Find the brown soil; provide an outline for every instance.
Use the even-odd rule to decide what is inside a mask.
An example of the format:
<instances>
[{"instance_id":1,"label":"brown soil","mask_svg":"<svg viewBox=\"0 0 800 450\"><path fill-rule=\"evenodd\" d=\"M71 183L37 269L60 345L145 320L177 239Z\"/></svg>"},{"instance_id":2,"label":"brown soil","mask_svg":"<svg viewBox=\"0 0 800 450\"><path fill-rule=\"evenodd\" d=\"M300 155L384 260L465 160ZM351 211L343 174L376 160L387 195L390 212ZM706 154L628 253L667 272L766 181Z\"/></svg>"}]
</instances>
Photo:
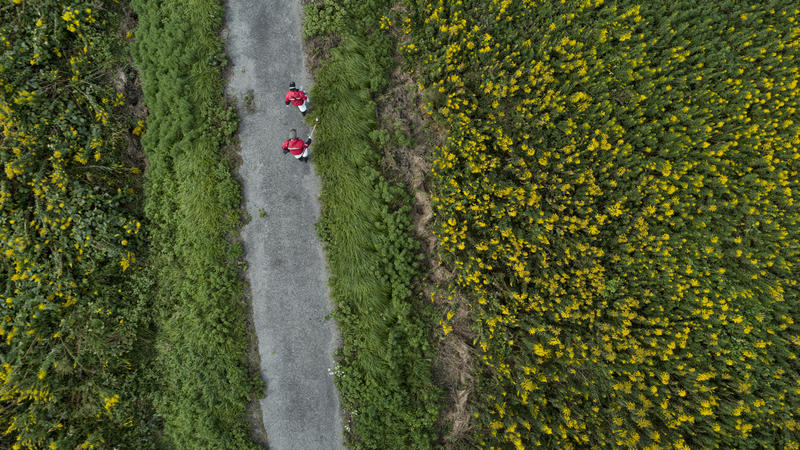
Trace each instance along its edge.
<instances>
[{"instance_id":1,"label":"brown soil","mask_svg":"<svg viewBox=\"0 0 800 450\"><path fill-rule=\"evenodd\" d=\"M124 134L125 148L125 155L128 159L128 164L145 171L148 163L140 141L140 137L132 133L138 120L144 121L147 116L147 110L143 102L143 96L141 88L141 79L131 60L128 60L126 64L110 74L111 82L115 92L123 94L125 102L123 109L123 114L131 123ZM133 32L138 24L138 19L129 5L121 5L120 10L120 34L124 40L128 32Z\"/></svg>"},{"instance_id":2,"label":"brown soil","mask_svg":"<svg viewBox=\"0 0 800 450\"><path fill-rule=\"evenodd\" d=\"M114 87L117 92L122 92L124 96L126 104L126 115L132 118L134 122L141 120L144 121L147 116L147 110L143 103L143 95L141 89L141 81L138 74L131 66L129 77L123 69L118 69L114 79ZM132 131L136 127L136 123L132 123L125 134L126 148L126 154L132 161L132 165L139 167L142 171L146 170L148 163L141 144L140 137L133 134ZM121 86L121 89L116 86Z\"/></svg>"},{"instance_id":3,"label":"brown soil","mask_svg":"<svg viewBox=\"0 0 800 450\"><path fill-rule=\"evenodd\" d=\"M457 448L468 442L472 416L468 403L469 397L474 387L474 377L473 368L475 351L470 344L475 337L469 327L471 320L471 316L462 299L454 301L458 306L450 323L453 327L453 331L444 338L434 361L434 368L437 379L448 394L446 406L440 418L440 424L446 433L442 438L445 448Z\"/></svg>"},{"instance_id":4,"label":"brown soil","mask_svg":"<svg viewBox=\"0 0 800 450\"><path fill-rule=\"evenodd\" d=\"M330 57L330 51L339 45L341 40L338 36L331 35L327 36L315 36L304 40L304 51L306 55L306 65L307 63L309 73L314 74L321 67L322 63Z\"/></svg>"},{"instance_id":5,"label":"brown soil","mask_svg":"<svg viewBox=\"0 0 800 450\"><path fill-rule=\"evenodd\" d=\"M395 54L395 70L390 74L389 87L377 100L380 127L390 133L389 145L384 149L383 172L392 181L406 186L414 195L415 203L412 213L412 223L416 237L420 240L426 259L428 271L420 288L422 301L427 302L434 291L444 291L453 278L453 274L440 261L438 251L438 241L431 230L435 217L430 197L430 186L426 178L431 169L433 149L445 142L445 130L428 119L422 107L423 103L422 94L409 70L402 67L400 54ZM470 329L471 315L466 301L457 295L454 300L445 301L437 296L435 306L444 318L448 310L455 313L449 322L454 330L440 340L433 362L434 381L444 390L446 398L439 420L439 444L448 449L471 446L470 434L472 417L469 405L469 398L474 386L474 332ZM431 332L435 343L443 333L441 328L437 322ZM405 36L398 30L394 30L395 37L401 42Z\"/></svg>"}]
</instances>

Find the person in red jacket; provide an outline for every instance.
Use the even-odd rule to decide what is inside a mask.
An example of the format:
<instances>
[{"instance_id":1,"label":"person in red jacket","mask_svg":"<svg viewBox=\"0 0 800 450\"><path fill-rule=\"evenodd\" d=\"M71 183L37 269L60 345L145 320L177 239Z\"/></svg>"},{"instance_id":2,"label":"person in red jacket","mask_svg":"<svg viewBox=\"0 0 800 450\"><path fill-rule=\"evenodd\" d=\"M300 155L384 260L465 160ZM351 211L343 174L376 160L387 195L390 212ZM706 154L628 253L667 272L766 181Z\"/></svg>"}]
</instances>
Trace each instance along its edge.
<instances>
[{"instance_id":1,"label":"person in red jacket","mask_svg":"<svg viewBox=\"0 0 800 450\"><path fill-rule=\"evenodd\" d=\"M305 141L297 137L296 129L291 129L290 134L290 138L284 141L282 148L284 154L290 153L300 161L307 162L309 155L308 148L312 141L311 136Z\"/></svg>"},{"instance_id":2,"label":"person in red jacket","mask_svg":"<svg viewBox=\"0 0 800 450\"><path fill-rule=\"evenodd\" d=\"M308 98L305 92L301 89L296 88L294 82L292 81L289 86L289 90L285 97L285 103L287 107L291 104L298 107L302 114L305 115L307 110L306 103Z\"/></svg>"}]
</instances>

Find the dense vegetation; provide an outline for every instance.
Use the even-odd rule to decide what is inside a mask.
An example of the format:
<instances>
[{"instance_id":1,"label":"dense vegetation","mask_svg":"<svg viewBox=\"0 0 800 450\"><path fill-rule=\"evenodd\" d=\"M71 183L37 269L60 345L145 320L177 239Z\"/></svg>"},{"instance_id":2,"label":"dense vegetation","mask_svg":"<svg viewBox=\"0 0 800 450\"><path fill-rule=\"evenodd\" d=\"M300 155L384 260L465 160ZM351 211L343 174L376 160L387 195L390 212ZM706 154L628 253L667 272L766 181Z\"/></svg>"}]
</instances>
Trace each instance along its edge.
<instances>
[{"instance_id":1,"label":"dense vegetation","mask_svg":"<svg viewBox=\"0 0 800 450\"><path fill-rule=\"evenodd\" d=\"M478 387L471 399L477 446L566 448L589 445L648 447L798 447L800 405L799 318L800 209L796 202L800 165L799 85L800 12L789 2L585 1L407 1L405 62L418 73L431 115L448 129L447 144L435 151L434 199L442 258L457 276L450 289L468 297L482 359ZM220 72L226 63L217 34L224 13L218 1L132 1L140 20L133 51L150 114L142 141L149 162L144 205L124 139L125 130L144 127L123 114L125 98L110 87L110 75L125 53L112 2L10 1L0 7L0 157L5 175L0 178L0 275L4 312L0 326L0 447L6 448L171 447L252 448L243 418L246 404L263 386L248 374L237 230L240 193L223 152L237 126L235 115L224 103ZM409 222L410 196L380 173L382 151L373 97L385 88L395 43L384 30L396 16L389 1L323 0L308 5L305 36L342 39L318 71L312 94L320 121L312 158L323 180L321 234L325 242L342 341L335 377L347 412L349 445L361 448L424 448L432 446L440 396L431 381L430 314L414 300L414 280L421 276Z\"/></svg>"},{"instance_id":2,"label":"dense vegetation","mask_svg":"<svg viewBox=\"0 0 800 450\"><path fill-rule=\"evenodd\" d=\"M147 130L141 140L149 162L146 180L146 214L152 225L151 255L147 272L154 281L154 319L157 325L154 400L156 412L164 421L163 445L172 448L251 448L244 416L249 398L261 392L261 382L248 375L246 356L247 337L244 322L246 308L238 266L242 251L235 239L239 221L240 191L231 174L231 166L223 152L237 126L235 114L224 102L221 72L226 60L218 34L224 12L218 0L164 2L153 0L135 0L130 3L140 17L133 54L141 74L144 97L148 109Z\"/></svg>"},{"instance_id":3,"label":"dense vegetation","mask_svg":"<svg viewBox=\"0 0 800 450\"><path fill-rule=\"evenodd\" d=\"M337 358L336 382L345 407L348 445L358 448L429 448L433 441L433 426L439 409L439 392L432 384L430 361L432 352L428 334L430 319L422 305L414 303L413 282L419 278L418 245L411 236L410 211L411 198L401 187L389 184L379 170L383 153L370 136L380 139L373 96L385 87L387 74L392 65L393 40L378 28L379 12L388 5L386 1L340 2L329 0L308 4L306 20L306 36L339 35L344 39L315 74L315 84L311 93L315 108L310 116L319 116L320 122L315 137L312 159L323 181L321 198L323 214L318 227L325 245L330 271L330 284L343 346Z\"/></svg>"},{"instance_id":4,"label":"dense vegetation","mask_svg":"<svg viewBox=\"0 0 800 450\"><path fill-rule=\"evenodd\" d=\"M124 44L118 31L117 6L95 1L72 1L69 8L54 0L27 2L17 0L0 5L0 161L4 170L0 182L0 283L3 309L0 333L0 448L91 448L112 443L133 448L149 448L148 402L139 380L145 379L138 336L149 323L146 298L137 294L137 257L144 246L136 178L140 170L130 165L124 135L134 127L133 119L125 116L123 93L111 88L112 67L123 66Z\"/></svg>"},{"instance_id":5,"label":"dense vegetation","mask_svg":"<svg viewBox=\"0 0 800 450\"><path fill-rule=\"evenodd\" d=\"M646 447L797 448L800 431L800 364L796 358L800 344L800 211L797 200L800 189L800 94L800 11L789 0L699 2L692 0L656 1L419 1L409 16L406 31L413 39L404 49L419 74L432 113L449 131L446 145L436 151L434 196L442 258L456 271L455 288L470 296L482 359L479 388L473 401L479 445L562 448L588 445Z\"/></svg>"}]
</instances>

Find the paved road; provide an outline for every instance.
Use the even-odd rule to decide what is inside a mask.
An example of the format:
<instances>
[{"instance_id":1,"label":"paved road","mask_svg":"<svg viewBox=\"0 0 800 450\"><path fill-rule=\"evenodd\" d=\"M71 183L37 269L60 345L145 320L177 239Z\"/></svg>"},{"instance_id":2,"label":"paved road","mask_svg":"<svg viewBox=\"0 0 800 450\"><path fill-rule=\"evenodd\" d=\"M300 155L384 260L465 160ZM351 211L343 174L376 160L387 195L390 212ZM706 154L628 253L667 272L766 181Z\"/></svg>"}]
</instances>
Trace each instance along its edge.
<instances>
[{"instance_id":1,"label":"paved road","mask_svg":"<svg viewBox=\"0 0 800 450\"><path fill-rule=\"evenodd\" d=\"M320 214L319 194L320 182L310 163L302 163L279 150L291 127L303 138L308 132L296 107L284 107L283 97L291 80L308 87L310 78L305 69L302 50L300 0L228 0L226 8L227 49L232 66L227 92L240 100L241 175L246 209L253 219L242 231L248 266L247 276L250 283L262 374L267 384L266 397L260 401L270 449L294 449L312 450L343 448L340 403L329 371L333 365L333 353L338 344L335 321L323 319L331 310L324 254L314 228ZM248 113L241 100L252 89L256 109ZM260 216L262 208L267 218Z\"/></svg>"}]
</instances>

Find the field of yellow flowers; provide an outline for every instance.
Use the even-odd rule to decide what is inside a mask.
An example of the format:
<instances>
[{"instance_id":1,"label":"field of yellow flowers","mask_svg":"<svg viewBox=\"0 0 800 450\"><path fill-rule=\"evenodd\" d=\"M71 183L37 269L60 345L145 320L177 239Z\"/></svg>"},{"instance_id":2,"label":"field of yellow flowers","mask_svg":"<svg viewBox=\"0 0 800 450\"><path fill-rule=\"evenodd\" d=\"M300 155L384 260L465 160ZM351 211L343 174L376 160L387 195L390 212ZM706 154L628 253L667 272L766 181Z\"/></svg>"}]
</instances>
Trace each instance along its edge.
<instances>
[{"instance_id":1,"label":"field of yellow flowers","mask_svg":"<svg viewBox=\"0 0 800 450\"><path fill-rule=\"evenodd\" d=\"M138 271L137 255L143 243L134 187L139 169L124 163L124 130L132 128L131 119L123 114L124 93L113 90L107 77L123 42L117 34L116 10L96 1L71 1L68 6L52 0L27 1L4 1L0 7L0 160L0 287L3 311L0 315L0 448L91 448L113 442L140 448L148 438L143 419L147 409L136 393L137 366L134 359L138 329L145 316L141 299L132 292L133 272Z\"/></svg>"},{"instance_id":2,"label":"field of yellow flowers","mask_svg":"<svg viewBox=\"0 0 800 450\"><path fill-rule=\"evenodd\" d=\"M402 47L428 100L428 111L448 129L446 145L435 150L433 197L442 258L457 274L452 290L468 295L481 357L478 392L471 403L479 446L571 448L590 445L653 448L715 447L726 448L798 448L800 444L800 287L800 185L800 10L789 0L700 2L693 0L430 1L413 1L403 24L410 40Z\"/></svg>"}]
</instances>

